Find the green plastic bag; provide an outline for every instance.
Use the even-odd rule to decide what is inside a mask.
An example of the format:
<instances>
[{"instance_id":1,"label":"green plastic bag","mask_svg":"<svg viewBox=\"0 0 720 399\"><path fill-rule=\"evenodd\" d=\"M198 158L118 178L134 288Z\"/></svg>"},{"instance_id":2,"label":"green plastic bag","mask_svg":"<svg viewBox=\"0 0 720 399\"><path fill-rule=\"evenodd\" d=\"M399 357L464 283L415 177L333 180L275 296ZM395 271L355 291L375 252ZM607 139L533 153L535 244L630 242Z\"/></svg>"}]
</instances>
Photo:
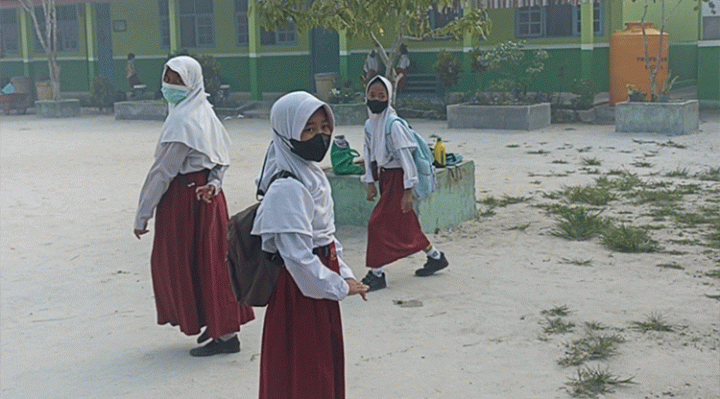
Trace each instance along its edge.
<instances>
[{"instance_id":1,"label":"green plastic bag","mask_svg":"<svg viewBox=\"0 0 720 399\"><path fill-rule=\"evenodd\" d=\"M333 171L336 175L359 175L364 173L364 169L361 165L354 164L354 158L361 156L357 151L349 147L349 145L343 136L337 136L332 145L331 150L331 160Z\"/></svg>"}]
</instances>

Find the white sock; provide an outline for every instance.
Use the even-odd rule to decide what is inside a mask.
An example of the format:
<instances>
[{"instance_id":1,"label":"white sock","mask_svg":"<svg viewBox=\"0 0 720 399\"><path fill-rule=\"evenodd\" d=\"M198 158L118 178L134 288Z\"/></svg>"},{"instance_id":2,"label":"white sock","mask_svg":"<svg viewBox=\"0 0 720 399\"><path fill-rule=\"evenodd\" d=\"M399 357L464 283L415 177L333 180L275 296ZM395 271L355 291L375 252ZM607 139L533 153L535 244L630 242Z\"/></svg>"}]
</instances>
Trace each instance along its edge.
<instances>
[{"instance_id":1,"label":"white sock","mask_svg":"<svg viewBox=\"0 0 720 399\"><path fill-rule=\"evenodd\" d=\"M436 260L441 258L441 252L438 250L433 246L431 246L431 247L426 253L429 258L431 258L436 259Z\"/></svg>"},{"instance_id":2,"label":"white sock","mask_svg":"<svg viewBox=\"0 0 720 399\"><path fill-rule=\"evenodd\" d=\"M231 333L220 337L219 340L225 342L233 338L236 334L235 333Z\"/></svg>"},{"instance_id":3,"label":"white sock","mask_svg":"<svg viewBox=\"0 0 720 399\"><path fill-rule=\"evenodd\" d=\"M383 272L382 268L372 268L370 271L377 277L382 277L384 274L384 270Z\"/></svg>"}]
</instances>

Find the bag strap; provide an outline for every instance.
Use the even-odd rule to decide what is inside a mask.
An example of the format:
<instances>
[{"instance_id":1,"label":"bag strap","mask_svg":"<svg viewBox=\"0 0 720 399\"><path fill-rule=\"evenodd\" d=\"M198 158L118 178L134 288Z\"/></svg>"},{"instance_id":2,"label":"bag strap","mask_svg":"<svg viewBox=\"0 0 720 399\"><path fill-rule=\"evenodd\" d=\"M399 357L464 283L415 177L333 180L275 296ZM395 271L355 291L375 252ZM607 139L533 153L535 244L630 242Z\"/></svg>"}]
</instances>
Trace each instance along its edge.
<instances>
[{"instance_id":1,"label":"bag strap","mask_svg":"<svg viewBox=\"0 0 720 399\"><path fill-rule=\"evenodd\" d=\"M270 181L268 185L268 189L273 182L278 179L283 178L291 177L299 181L299 180L293 173L288 171L282 170L271 177ZM264 176L265 168L269 152L269 147L266 153L261 171L261 175L259 181L260 184ZM260 202L266 193L258 187L256 193L256 199Z\"/></svg>"}]
</instances>

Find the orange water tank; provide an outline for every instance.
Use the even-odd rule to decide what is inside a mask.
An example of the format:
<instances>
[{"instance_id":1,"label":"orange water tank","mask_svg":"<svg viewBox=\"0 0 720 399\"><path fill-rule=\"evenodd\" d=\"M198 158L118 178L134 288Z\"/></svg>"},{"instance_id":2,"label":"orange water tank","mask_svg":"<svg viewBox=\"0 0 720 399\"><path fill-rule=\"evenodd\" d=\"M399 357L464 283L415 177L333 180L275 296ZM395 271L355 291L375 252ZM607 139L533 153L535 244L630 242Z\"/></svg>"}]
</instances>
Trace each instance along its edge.
<instances>
[{"instance_id":1,"label":"orange water tank","mask_svg":"<svg viewBox=\"0 0 720 399\"><path fill-rule=\"evenodd\" d=\"M627 22L625 30L613 32L610 39L610 105L628 100L627 85L633 85L645 93L650 94L650 79L645 60L644 42L641 22ZM655 69L660 38L660 31L652 28L652 23L646 22L645 27L648 40L648 51L651 67ZM663 33L663 40L661 62L657 77L657 83L658 93L662 90L668 71L669 37L667 33Z\"/></svg>"}]
</instances>

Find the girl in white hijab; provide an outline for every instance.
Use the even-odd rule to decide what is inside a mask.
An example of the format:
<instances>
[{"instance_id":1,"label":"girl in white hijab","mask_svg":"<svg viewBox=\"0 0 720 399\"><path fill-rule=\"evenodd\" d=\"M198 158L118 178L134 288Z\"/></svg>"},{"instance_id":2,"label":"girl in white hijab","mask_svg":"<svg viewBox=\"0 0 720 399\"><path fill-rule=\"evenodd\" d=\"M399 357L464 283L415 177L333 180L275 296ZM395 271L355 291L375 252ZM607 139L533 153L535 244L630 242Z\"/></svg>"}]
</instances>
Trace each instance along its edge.
<instances>
[{"instance_id":1,"label":"girl in white hijab","mask_svg":"<svg viewBox=\"0 0 720 399\"><path fill-rule=\"evenodd\" d=\"M413 207L413 189L418 183L418 175L412 154L417 148L417 143L405 123L395 123L396 120L402 122L388 101L392 98L392 84L384 77L378 76L370 80L366 88L367 105L369 118L366 123L365 138L365 173L360 180L366 184L367 201L373 201L378 193L374 182L379 181L381 197L371 215L368 225L368 235L366 255L366 265L370 270L362 281L372 291L385 288L387 284L383 266L422 250L427 253L427 262L414 273L418 276L429 276L449 265L444 253L434 248L423 232Z\"/></svg>"},{"instance_id":2,"label":"girl in white hijab","mask_svg":"<svg viewBox=\"0 0 720 399\"><path fill-rule=\"evenodd\" d=\"M265 314L261 355L260 399L280 398L344 399L344 356L339 301L349 295L360 294L364 300L367 287L357 282L352 272L342 259L342 247L335 237L333 202L329 183L319 164L329 147L334 124L333 114L328 106L308 93L295 91L282 97L273 105L270 115L273 137L264 166L257 181L258 189L264 197L257 211L252 234L261 236L263 251L280 254L284 264ZM276 178L277 173L290 172L290 177Z\"/></svg>"},{"instance_id":3,"label":"girl in white hijab","mask_svg":"<svg viewBox=\"0 0 720 399\"><path fill-rule=\"evenodd\" d=\"M153 163L142 189L135 221L134 232L138 239L148 232L147 223L155 212L155 232L151 262L152 278L159 324L177 325L187 335L199 334L202 327L207 327L198 339L198 344L212 338L206 346L191 349L190 354L194 356L206 356L222 353L235 353L241 349L237 335L241 325L254 319L253 309L237 303L231 288L226 264L228 211L224 195L221 189L224 173L229 164L229 150L230 140L226 130L215 115L205 93L201 66L195 59L185 56L171 58L166 64L163 73L162 91L169 105L169 114L161 129Z\"/></svg>"}]
</instances>

